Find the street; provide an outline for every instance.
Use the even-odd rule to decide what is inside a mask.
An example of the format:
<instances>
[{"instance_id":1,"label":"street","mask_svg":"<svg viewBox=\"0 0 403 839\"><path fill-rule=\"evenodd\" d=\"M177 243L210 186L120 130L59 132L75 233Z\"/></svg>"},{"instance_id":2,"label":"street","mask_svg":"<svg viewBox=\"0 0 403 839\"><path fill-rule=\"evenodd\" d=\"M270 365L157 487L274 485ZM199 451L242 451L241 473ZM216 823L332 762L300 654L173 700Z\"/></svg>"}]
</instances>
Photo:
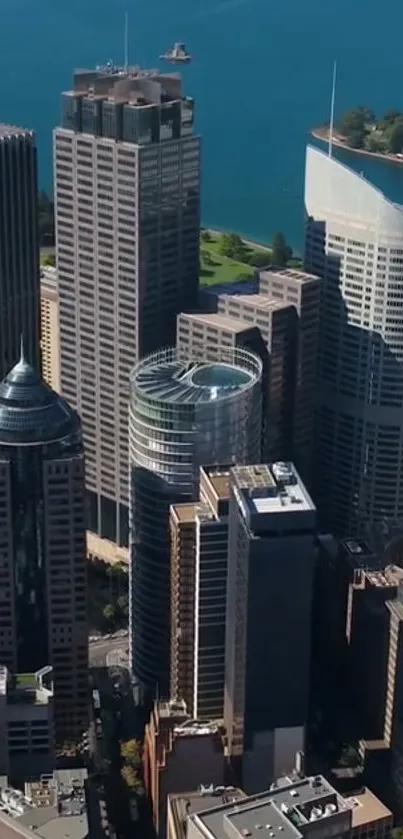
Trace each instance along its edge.
<instances>
[{"instance_id":1,"label":"street","mask_svg":"<svg viewBox=\"0 0 403 839\"><path fill-rule=\"evenodd\" d=\"M89 644L89 661L90 667L102 667L107 665L107 656L112 653L116 653L116 659L122 660L122 656L125 656L125 651L128 650L128 640L127 636L122 638L109 638L111 639L100 638L99 641L94 641ZM126 653L126 658L128 662L128 657Z\"/></svg>"}]
</instances>

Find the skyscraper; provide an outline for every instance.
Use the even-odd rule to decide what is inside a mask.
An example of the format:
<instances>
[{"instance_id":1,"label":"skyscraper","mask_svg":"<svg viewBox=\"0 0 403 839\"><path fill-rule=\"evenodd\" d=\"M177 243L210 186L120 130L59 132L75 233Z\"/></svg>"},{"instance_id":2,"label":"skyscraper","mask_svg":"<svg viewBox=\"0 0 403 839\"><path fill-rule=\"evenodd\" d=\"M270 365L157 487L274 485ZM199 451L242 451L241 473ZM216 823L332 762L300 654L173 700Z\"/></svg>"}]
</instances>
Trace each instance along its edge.
<instances>
[{"instance_id":1,"label":"skyscraper","mask_svg":"<svg viewBox=\"0 0 403 839\"><path fill-rule=\"evenodd\" d=\"M402 519L403 513L403 427L402 422L403 396L403 318L401 311L403 296L403 207L393 203L364 178L333 158L313 147L308 147L306 163L305 204L307 219L305 258L306 269L322 276L321 328L317 398L317 482L316 493L323 524L340 534L363 532L368 524L390 517Z\"/></svg>"},{"instance_id":2,"label":"skyscraper","mask_svg":"<svg viewBox=\"0 0 403 839\"><path fill-rule=\"evenodd\" d=\"M39 370L40 364L39 326L40 322L40 305L37 195L37 153L35 136L32 131L0 123L0 337L0 381L18 360L21 334L24 338L27 359Z\"/></svg>"},{"instance_id":3,"label":"skyscraper","mask_svg":"<svg viewBox=\"0 0 403 839\"><path fill-rule=\"evenodd\" d=\"M79 417L68 404L44 383L23 356L0 384L0 561L1 587L0 610L0 659L13 673L34 672L48 665L53 667L55 695L54 706L56 740L59 744L79 736L87 722L88 694L87 682L88 658L85 521L84 456Z\"/></svg>"},{"instance_id":4,"label":"skyscraper","mask_svg":"<svg viewBox=\"0 0 403 839\"><path fill-rule=\"evenodd\" d=\"M228 533L228 559L226 657L224 711L224 722L228 739L228 755L233 762L240 765L243 785L248 792L256 792L268 786L282 772L292 771L296 752L304 748L304 729L307 722L311 647L311 619L316 519L316 509L292 463L281 463L239 466L231 469Z\"/></svg>"},{"instance_id":5,"label":"skyscraper","mask_svg":"<svg viewBox=\"0 0 403 839\"><path fill-rule=\"evenodd\" d=\"M261 385L262 363L258 356L244 349L224 348L216 363L189 358L185 360L180 350L170 349L148 356L134 368L131 375L131 396L129 413L131 561L130 569L130 650L132 668L136 679L151 693L169 695L170 622L170 558L169 505L197 498L200 466L227 463L245 463L259 456L261 445Z\"/></svg>"},{"instance_id":6,"label":"skyscraper","mask_svg":"<svg viewBox=\"0 0 403 839\"><path fill-rule=\"evenodd\" d=\"M200 138L194 134L193 100L185 96L179 75L160 75L157 70L123 69L110 66L75 73L72 90L62 95L62 124L54 133L56 235L58 276L60 297L61 391L82 416L86 457L86 480L90 503L90 529L119 544L127 544L128 466L128 407L129 371L142 356L175 341L176 316L182 308L193 307L197 295L199 268L200 183Z\"/></svg>"},{"instance_id":7,"label":"skyscraper","mask_svg":"<svg viewBox=\"0 0 403 839\"><path fill-rule=\"evenodd\" d=\"M189 715L198 720L222 719L224 702L226 598L227 588L229 479L229 467L221 466L200 468L200 488L198 501L174 505L170 509L171 555L171 662L170 685L171 698L184 699Z\"/></svg>"}]
</instances>

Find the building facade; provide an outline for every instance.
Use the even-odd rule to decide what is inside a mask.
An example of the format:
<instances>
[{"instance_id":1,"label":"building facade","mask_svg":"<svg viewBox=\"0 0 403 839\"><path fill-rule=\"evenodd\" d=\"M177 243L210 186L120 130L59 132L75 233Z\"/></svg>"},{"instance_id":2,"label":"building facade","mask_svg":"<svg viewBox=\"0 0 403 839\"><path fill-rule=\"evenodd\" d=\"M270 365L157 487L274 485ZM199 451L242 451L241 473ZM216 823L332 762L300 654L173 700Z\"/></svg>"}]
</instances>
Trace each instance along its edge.
<instances>
[{"instance_id":1,"label":"building facade","mask_svg":"<svg viewBox=\"0 0 403 839\"><path fill-rule=\"evenodd\" d=\"M38 228L37 148L34 132L0 123L0 205L2 209L0 224L0 300L0 382L19 358L21 336L23 336L27 358L36 368L40 370L40 294Z\"/></svg>"},{"instance_id":2,"label":"building facade","mask_svg":"<svg viewBox=\"0 0 403 839\"><path fill-rule=\"evenodd\" d=\"M79 417L66 402L47 386L22 356L0 385L0 567L2 590L0 605L0 646L2 663L13 673L31 673L49 665L53 668L55 736L59 745L78 738L86 726L88 717L88 643L85 520L84 455Z\"/></svg>"},{"instance_id":3,"label":"building facade","mask_svg":"<svg viewBox=\"0 0 403 839\"><path fill-rule=\"evenodd\" d=\"M170 610L170 562L169 505L197 498L200 466L224 463L248 462L261 449L261 360L248 350L223 348L220 360L215 363L189 358L185 361L179 350L170 349L154 354L140 362L132 371L129 419L130 471L131 476L130 503L131 560L130 569L130 641L132 670L139 683L162 696L169 694Z\"/></svg>"},{"instance_id":4,"label":"building facade","mask_svg":"<svg viewBox=\"0 0 403 839\"><path fill-rule=\"evenodd\" d=\"M166 702L155 702L145 729L144 748L144 781L151 803L154 826L158 837L166 838L167 796L188 789L196 789L202 784L223 785L225 776L225 761L223 741L217 723L201 723L188 713L185 702L172 701Z\"/></svg>"},{"instance_id":5,"label":"building facade","mask_svg":"<svg viewBox=\"0 0 403 839\"><path fill-rule=\"evenodd\" d=\"M290 361L286 367L287 354L283 362L283 388L286 395L282 416L286 418L289 410L289 405L292 404L292 457L306 485L311 489L314 465L315 439L314 431L315 421L315 409L318 368L320 302L321 279L316 275L289 268L280 270L262 271L259 275L259 283L260 293L268 296L278 304L292 306L296 315L293 337L295 352L295 363L293 375L290 374ZM281 357L277 349L277 356Z\"/></svg>"},{"instance_id":6,"label":"building facade","mask_svg":"<svg viewBox=\"0 0 403 839\"><path fill-rule=\"evenodd\" d=\"M401 421L403 393L403 319L400 313L403 296L403 208L391 202L373 185L338 161L315 148L308 147L306 160L305 205L307 219L305 253L305 267L322 277L321 326L317 412L317 493L323 525L339 535L366 533L366 528L387 518L401 519L403 515L403 429Z\"/></svg>"},{"instance_id":7,"label":"building facade","mask_svg":"<svg viewBox=\"0 0 403 839\"><path fill-rule=\"evenodd\" d=\"M243 788L248 792L255 792L268 786L279 774L293 770L296 752L304 749L304 730L307 719L310 678L311 638L311 618L315 545L316 509L293 465L279 462L271 465L238 466L231 469L228 552L227 613L224 722L227 733L229 757L241 773Z\"/></svg>"},{"instance_id":8,"label":"building facade","mask_svg":"<svg viewBox=\"0 0 403 839\"><path fill-rule=\"evenodd\" d=\"M207 314L181 315L178 320L177 343L185 349L187 344L213 353L221 334L227 343L229 334L238 322L237 342L250 341L253 328L259 331L264 350L257 350L263 359L263 460L292 459L309 489L312 478L314 455L314 412L316 396L319 335L320 277L301 271L290 269L260 271L258 278L203 288L199 292L199 306Z\"/></svg>"},{"instance_id":9,"label":"building facade","mask_svg":"<svg viewBox=\"0 0 403 839\"><path fill-rule=\"evenodd\" d=\"M40 286L41 333L42 374L44 379L53 390L60 393L61 388L60 371L60 335L59 312L59 298L57 280L57 269L53 267L41 267Z\"/></svg>"},{"instance_id":10,"label":"building facade","mask_svg":"<svg viewBox=\"0 0 403 839\"><path fill-rule=\"evenodd\" d=\"M200 468L199 501L173 505L170 511L171 557L171 653L170 695L185 701L188 712L196 719L222 719L224 708L226 604L227 584L229 484L229 468L224 466Z\"/></svg>"},{"instance_id":11,"label":"building facade","mask_svg":"<svg viewBox=\"0 0 403 839\"><path fill-rule=\"evenodd\" d=\"M176 316L181 309L193 306L197 295L199 268L200 182L200 138L194 134L193 101L184 95L180 77L136 68L120 69L110 66L76 73L72 90L62 95L62 125L54 133L54 164L57 259L60 300L61 391L82 417L86 457L86 480L89 496L90 528L100 536L121 545L128 545L128 400L130 368L143 356L175 341Z\"/></svg>"},{"instance_id":12,"label":"building facade","mask_svg":"<svg viewBox=\"0 0 403 839\"><path fill-rule=\"evenodd\" d=\"M35 777L52 772L55 764L55 747L53 710L53 675L51 667L45 667L35 673L25 673L12 676L5 667L0 667L0 776L8 776L20 782L31 776Z\"/></svg>"}]
</instances>

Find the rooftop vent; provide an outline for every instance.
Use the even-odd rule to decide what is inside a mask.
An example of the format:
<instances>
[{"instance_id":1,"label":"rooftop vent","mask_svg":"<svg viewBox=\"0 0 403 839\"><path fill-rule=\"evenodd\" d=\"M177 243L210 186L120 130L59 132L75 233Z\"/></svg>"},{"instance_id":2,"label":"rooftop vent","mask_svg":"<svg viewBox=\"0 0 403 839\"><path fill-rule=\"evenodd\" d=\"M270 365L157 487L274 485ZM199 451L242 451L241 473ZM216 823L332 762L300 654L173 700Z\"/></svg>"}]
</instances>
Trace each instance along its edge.
<instances>
[{"instance_id":1,"label":"rooftop vent","mask_svg":"<svg viewBox=\"0 0 403 839\"><path fill-rule=\"evenodd\" d=\"M215 794L214 793L214 784L210 784L209 786L204 786L202 783L199 788L199 793L202 797Z\"/></svg>"},{"instance_id":2,"label":"rooftop vent","mask_svg":"<svg viewBox=\"0 0 403 839\"><path fill-rule=\"evenodd\" d=\"M310 784L311 788L316 788L320 787L322 783L322 779L320 775L318 775L310 778Z\"/></svg>"}]
</instances>

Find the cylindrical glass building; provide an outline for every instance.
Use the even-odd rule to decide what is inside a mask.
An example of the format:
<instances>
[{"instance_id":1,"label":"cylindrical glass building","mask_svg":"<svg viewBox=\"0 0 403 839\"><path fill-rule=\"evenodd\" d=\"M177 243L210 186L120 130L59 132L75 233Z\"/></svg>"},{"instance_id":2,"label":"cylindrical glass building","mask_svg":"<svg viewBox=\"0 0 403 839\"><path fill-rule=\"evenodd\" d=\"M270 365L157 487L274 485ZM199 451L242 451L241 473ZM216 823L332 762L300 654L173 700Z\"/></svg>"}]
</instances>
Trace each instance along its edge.
<instances>
[{"instance_id":1,"label":"cylindrical glass building","mask_svg":"<svg viewBox=\"0 0 403 839\"><path fill-rule=\"evenodd\" d=\"M131 586L130 609L130 649L133 674L138 682L152 693L166 694L169 688L169 669L170 583L168 518L170 504L194 499L198 492L199 466L259 462L261 453L261 386L262 362L256 355L242 348L220 348L215 362L185 358L175 349L166 349L144 359L132 370L129 418Z\"/></svg>"}]
</instances>

